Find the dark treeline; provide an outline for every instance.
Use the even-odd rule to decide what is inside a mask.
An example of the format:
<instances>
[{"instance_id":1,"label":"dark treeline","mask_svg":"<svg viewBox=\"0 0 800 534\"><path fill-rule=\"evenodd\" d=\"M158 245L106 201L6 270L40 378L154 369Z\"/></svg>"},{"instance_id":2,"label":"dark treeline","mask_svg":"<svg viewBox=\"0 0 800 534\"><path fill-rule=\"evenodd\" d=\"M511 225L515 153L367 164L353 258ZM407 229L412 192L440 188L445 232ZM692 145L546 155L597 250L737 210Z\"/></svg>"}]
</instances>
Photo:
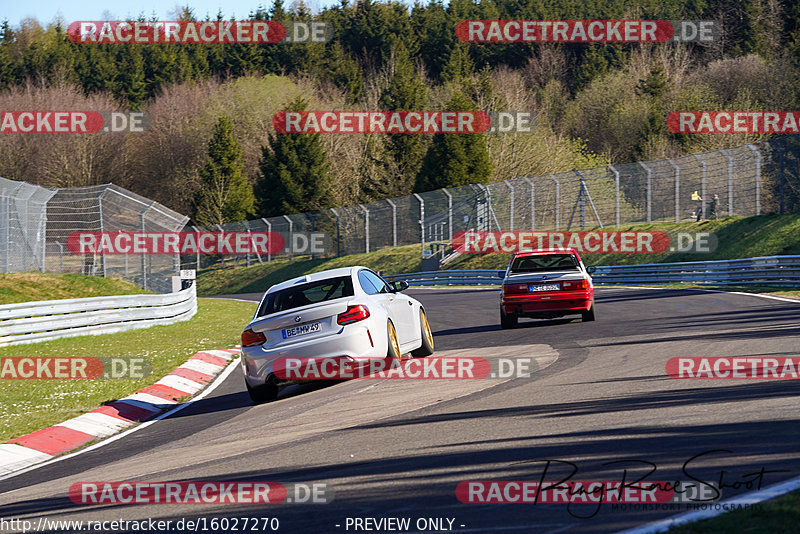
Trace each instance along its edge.
<instances>
[{"instance_id":1,"label":"dark treeline","mask_svg":"<svg viewBox=\"0 0 800 534\"><path fill-rule=\"evenodd\" d=\"M675 109L797 109L799 97L800 5L790 0L592 0L584 2L561 0L434 1L427 4L345 0L314 15L300 2L290 9L278 0L271 7L255 9L248 17L254 20L321 20L333 25L333 39L326 43L245 45L241 44L77 44L66 38L66 22L41 23L28 19L15 28L5 21L0 29L0 103L3 109L52 109L56 103L67 109L92 108L146 110L155 118L152 130L133 139L98 140L79 146L77 141L15 139L13 135L0 140L0 175L46 185L82 185L113 181L201 220L222 222L226 214L268 215L337 206L447 186L511 178L606 163L660 158L756 140L759 136L677 136L666 130L665 115ZM404 135L319 136L293 141L271 130L271 115L300 98L311 109L479 109L533 110L540 117L536 133L528 136L424 136ZM467 44L456 39L455 26L463 19L628 19L715 20L722 28L721 39L708 44ZM209 206L208 183L220 190L229 182L212 173L233 168L237 207ZM214 158L228 158L238 153L235 166L215 165ZM188 6L176 14L179 20L198 19ZM86 154L95 155L91 167L85 165ZM220 156L220 146L231 152Z\"/></svg>"}]
</instances>

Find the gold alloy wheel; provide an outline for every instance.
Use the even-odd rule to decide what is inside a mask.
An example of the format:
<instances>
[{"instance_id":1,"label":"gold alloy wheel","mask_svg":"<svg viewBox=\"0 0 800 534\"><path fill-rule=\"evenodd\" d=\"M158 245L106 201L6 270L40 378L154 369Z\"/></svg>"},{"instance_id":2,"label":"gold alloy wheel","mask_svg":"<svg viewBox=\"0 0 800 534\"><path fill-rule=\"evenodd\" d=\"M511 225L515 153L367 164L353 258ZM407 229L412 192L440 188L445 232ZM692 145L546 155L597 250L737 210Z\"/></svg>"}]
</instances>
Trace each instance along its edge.
<instances>
[{"instance_id":1,"label":"gold alloy wheel","mask_svg":"<svg viewBox=\"0 0 800 534\"><path fill-rule=\"evenodd\" d=\"M423 331L425 337L431 349L435 348L434 347L434 343L432 334L425 312L421 310L421 319Z\"/></svg>"},{"instance_id":2,"label":"gold alloy wheel","mask_svg":"<svg viewBox=\"0 0 800 534\"><path fill-rule=\"evenodd\" d=\"M389 341L392 347L393 353L393 357L398 360L401 359L401 355L396 331L394 326L392 322L389 322L388 325Z\"/></svg>"}]
</instances>

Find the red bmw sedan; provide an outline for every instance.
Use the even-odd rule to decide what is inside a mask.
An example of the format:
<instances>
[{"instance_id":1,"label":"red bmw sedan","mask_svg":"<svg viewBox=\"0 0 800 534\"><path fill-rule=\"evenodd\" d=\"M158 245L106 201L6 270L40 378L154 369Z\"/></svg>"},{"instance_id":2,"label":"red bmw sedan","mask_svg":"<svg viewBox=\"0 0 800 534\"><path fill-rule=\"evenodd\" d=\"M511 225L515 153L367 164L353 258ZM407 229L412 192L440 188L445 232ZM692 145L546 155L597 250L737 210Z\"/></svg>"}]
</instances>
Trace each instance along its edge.
<instances>
[{"instance_id":1,"label":"red bmw sedan","mask_svg":"<svg viewBox=\"0 0 800 534\"><path fill-rule=\"evenodd\" d=\"M573 249L545 249L514 254L504 275L501 297L501 328L515 328L520 317L539 318L556 318L573 314L580 314L584 322L595 320L594 292L591 274L595 269L585 267L578 253Z\"/></svg>"}]
</instances>

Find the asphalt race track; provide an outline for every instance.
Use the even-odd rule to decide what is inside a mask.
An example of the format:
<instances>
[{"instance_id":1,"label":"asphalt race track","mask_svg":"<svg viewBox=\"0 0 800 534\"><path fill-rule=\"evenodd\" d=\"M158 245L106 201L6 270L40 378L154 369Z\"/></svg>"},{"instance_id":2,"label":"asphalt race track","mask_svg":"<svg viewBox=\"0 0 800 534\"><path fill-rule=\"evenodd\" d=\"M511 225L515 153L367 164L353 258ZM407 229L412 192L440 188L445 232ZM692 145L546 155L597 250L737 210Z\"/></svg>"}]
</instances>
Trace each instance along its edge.
<instances>
[{"instance_id":1,"label":"asphalt race track","mask_svg":"<svg viewBox=\"0 0 800 534\"><path fill-rule=\"evenodd\" d=\"M646 461L658 467L647 480L687 480L683 465L695 456L715 450L689 463L688 470L698 479L740 486L764 468L764 487L798 476L800 469L797 381L788 380L672 380L665 373L667 359L678 356L797 356L800 304L742 295L677 290L597 289L597 322L581 324L580 320L521 321L518 330L500 330L497 290L408 290L427 307L439 355L535 358L541 370L531 376L504 380L446 381L353 381L290 387L274 403L253 406L247 396L239 367L210 395L179 412L109 445L0 482L0 517L100 520L244 517L277 517L280 532L355 532L353 518L409 517L413 533L418 518L451 519L454 532L612 532L668 517L682 511L622 510L609 505L521 504L464 504L455 498L457 483L469 480L540 480L547 460L552 460L545 480L563 478L569 471L564 461L578 465L573 480L620 480L625 468L630 478L647 474ZM221 481L324 482L334 489L334 500L328 504L229 505L75 505L66 495L71 483L87 481ZM742 489L724 488L723 498L743 493Z\"/></svg>"}]
</instances>

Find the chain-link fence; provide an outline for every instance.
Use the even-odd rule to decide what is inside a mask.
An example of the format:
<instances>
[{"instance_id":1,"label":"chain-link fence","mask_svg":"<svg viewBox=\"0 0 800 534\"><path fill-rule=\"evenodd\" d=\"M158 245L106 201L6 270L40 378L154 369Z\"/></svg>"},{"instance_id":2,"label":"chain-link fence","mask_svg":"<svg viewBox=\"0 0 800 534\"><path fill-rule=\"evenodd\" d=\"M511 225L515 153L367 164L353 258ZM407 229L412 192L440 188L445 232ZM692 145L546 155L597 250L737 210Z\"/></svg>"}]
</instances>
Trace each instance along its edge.
<instances>
[{"instance_id":1,"label":"chain-link fence","mask_svg":"<svg viewBox=\"0 0 800 534\"><path fill-rule=\"evenodd\" d=\"M0 269L4 272L38 271L60 273L76 273L123 278L155 292L168 292L172 289L171 278L180 269L180 258L176 255L154 254L130 255L95 254L83 255L73 253L68 246L69 236L79 232L178 232L186 225L188 218L152 201L112 184L74 188L50 189L0 178Z\"/></svg>"},{"instance_id":2,"label":"chain-link fence","mask_svg":"<svg viewBox=\"0 0 800 534\"><path fill-rule=\"evenodd\" d=\"M180 267L180 256L170 254L97 254L81 255L72 253L67 246L68 237L76 232L175 232L183 229L189 218L171 210L156 202L111 184L94 186L56 189L47 204L46 262L44 271L53 272L68 272L122 278L133 282L144 288L158 292L171 292L171 277L178 274Z\"/></svg>"},{"instance_id":3,"label":"chain-link fence","mask_svg":"<svg viewBox=\"0 0 800 534\"><path fill-rule=\"evenodd\" d=\"M796 136L787 136L769 141L663 160L604 166L433 191L359 205L203 228L212 231L270 231L280 233L287 244L286 250L268 256L237 258L237 262L267 262L297 254L308 255L310 251L293 245L297 239L314 232L321 233L324 245L317 255L334 256L373 251L380 248L422 243L423 254L446 256L453 234L468 230L569 230L619 226L636 223L675 222L732 216L743 216L800 211L800 139ZM208 265L197 258L188 267ZM218 257L204 261L221 261Z\"/></svg>"},{"instance_id":4,"label":"chain-link fence","mask_svg":"<svg viewBox=\"0 0 800 534\"><path fill-rule=\"evenodd\" d=\"M18 182L0 178L0 267L3 272L13 272L35 270L43 270L46 259L44 238L46 219L46 206L48 201L56 192L23 182Z\"/></svg>"}]
</instances>

